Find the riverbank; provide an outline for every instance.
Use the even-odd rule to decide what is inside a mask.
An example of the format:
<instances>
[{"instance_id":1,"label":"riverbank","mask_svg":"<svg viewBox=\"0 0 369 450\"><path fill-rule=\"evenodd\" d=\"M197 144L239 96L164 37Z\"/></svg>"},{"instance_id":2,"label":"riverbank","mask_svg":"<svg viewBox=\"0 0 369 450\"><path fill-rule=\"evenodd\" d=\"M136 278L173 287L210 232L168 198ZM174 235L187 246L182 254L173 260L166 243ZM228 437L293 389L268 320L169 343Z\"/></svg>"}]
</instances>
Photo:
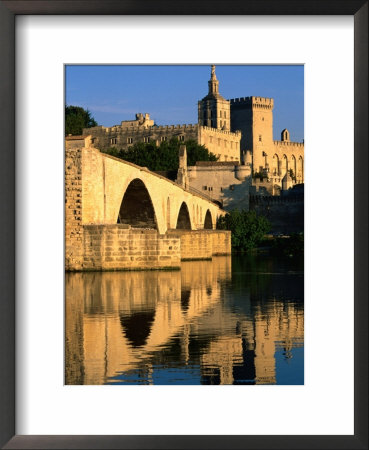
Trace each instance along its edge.
<instances>
[{"instance_id":1,"label":"riverbank","mask_svg":"<svg viewBox=\"0 0 369 450\"><path fill-rule=\"evenodd\" d=\"M233 250L232 253L234 255L240 255L249 254L253 255L260 254L275 256L294 257L303 258L304 252L304 233L295 233L290 235L267 235L259 242L258 246L253 249L246 252L238 252Z\"/></svg>"}]
</instances>

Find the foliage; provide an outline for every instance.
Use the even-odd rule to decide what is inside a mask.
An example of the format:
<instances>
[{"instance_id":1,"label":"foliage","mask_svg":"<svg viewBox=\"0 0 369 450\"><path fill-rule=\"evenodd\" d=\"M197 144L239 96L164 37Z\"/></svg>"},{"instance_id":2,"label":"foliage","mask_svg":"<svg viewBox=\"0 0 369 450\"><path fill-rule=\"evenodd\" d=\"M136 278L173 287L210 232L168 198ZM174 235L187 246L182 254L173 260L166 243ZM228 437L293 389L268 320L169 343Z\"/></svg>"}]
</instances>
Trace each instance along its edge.
<instances>
[{"instance_id":1,"label":"foliage","mask_svg":"<svg viewBox=\"0 0 369 450\"><path fill-rule=\"evenodd\" d=\"M192 166L196 164L197 161L216 161L219 159L203 145L198 144L195 140L189 140L185 142L187 153L187 162L188 166ZM179 144L178 147L179 150Z\"/></svg>"},{"instance_id":2,"label":"foliage","mask_svg":"<svg viewBox=\"0 0 369 450\"><path fill-rule=\"evenodd\" d=\"M263 238L265 234L269 232L271 226L266 217L257 215L255 211L248 211L235 209L218 219L217 226L218 229L224 229L232 231L232 249L238 252L246 252L256 247Z\"/></svg>"},{"instance_id":3,"label":"foliage","mask_svg":"<svg viewBox=\"0 0 369 450\"><path fill-rule=\"evenodd\" d=\"M90 111L78 106L65 106L65 135L81 135L83 128L88 128L93 127L98 125L94 118L91 115Z\"/></svg>"},{"instance_id":4,"label":"foliage","mask_svg":"<svg viewBox=\"0 0 369 450\"><path fill-rule=\"evenodd\" d=\"M283 238L283 237L274 239L271 251L272 254L282 256L288 256L292 257L298 256L302 256L304 252L304 233L295 233L287 237Z\"/></svg>"},{"instance_id":5,"label":"foliage","mask_svg":"<svg viewBox=\"0 0 369 450\"><path fill-rule=\"evenodd\" d=\"M143 143L137 143L133 145L127 150L119 150L115 148L110 148L104 151L106 153L132 163L145 167L153 171L160 171L177 170L179 166L179 148L181 144L185 144L187 152L187 163L190 167L198 161L216 161L217 157L212 153L207 150L205 146L197 144L195 140L190 140L183 142L178 141L175 137L167 141L162 141L158 147L155 142Z\"/></svg>"}]
</instances>

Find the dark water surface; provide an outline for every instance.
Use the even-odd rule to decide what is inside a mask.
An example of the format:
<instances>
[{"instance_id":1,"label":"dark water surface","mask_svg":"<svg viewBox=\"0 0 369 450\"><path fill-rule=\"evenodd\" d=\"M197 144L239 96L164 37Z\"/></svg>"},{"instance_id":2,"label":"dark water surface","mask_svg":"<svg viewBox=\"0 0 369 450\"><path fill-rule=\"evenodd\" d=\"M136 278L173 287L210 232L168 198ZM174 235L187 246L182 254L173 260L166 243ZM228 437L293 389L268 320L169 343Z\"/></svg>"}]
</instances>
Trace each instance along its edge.
<instances>
[{"instance_id":1,"label":"dark water surface","mask_svg":"<svg viewBox=\"0 0 369 450\"><path fill-rule=\"evenodd\" d=\"M66 273L66 353L65 384L185 384L304 384L304 289L302 261L264 256L243 257L216 257L211 261L183 262L181 271Z\"/></svg>"}]
</instances>

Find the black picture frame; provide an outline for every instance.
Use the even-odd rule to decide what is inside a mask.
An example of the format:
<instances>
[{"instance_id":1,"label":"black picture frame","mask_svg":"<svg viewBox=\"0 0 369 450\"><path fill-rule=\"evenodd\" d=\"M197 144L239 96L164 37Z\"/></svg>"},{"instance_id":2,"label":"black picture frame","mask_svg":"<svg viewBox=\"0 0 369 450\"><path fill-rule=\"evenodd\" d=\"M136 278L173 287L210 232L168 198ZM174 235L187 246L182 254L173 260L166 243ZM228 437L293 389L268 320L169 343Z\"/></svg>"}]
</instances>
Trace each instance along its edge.
<instances>
[{"instance_id":1,"label":"black picture frame","mask_svg":"<svg viewBox=\"0 0 369 450\"><path fill-rule=\"evenodd\" d=\"M0 176L0 243L1 249L0 272L0 445L7 449L94 449L98 448L121 449L244 449L368 449L368 228L368 20L368 0L230 0L223 2L212 0L177 2L170 0L80 0L0 1L0 119L1 153ZM15 435L15 300L16 285L15 270L15 139L15 16L22 14L78 14L91 15L116 14L206 15L354 15L354 39L355 79L354 100L355 128L354 183L355 195L354 232L354 271L355 342L354 387L354 435L342 436L248 436L132 436L19 436Z\"/></svg>"}]
</instances>

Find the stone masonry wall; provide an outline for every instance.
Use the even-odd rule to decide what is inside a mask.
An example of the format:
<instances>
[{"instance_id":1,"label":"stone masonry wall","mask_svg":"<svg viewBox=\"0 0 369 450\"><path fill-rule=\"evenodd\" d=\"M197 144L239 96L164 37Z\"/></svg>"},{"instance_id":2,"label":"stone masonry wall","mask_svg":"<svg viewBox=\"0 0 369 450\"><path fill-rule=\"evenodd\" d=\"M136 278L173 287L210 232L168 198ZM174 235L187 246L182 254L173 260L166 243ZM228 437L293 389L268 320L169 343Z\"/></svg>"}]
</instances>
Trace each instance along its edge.
<instances>
[{"instance_id":1,"label":"stone masonry wall","mask_svg":"<svg viewBox=\"0 0 369 450\"><path fill-rule=\"evenodd\" d=\"M180 267L180 240L178 236L159 235L156 230L151 230L132 228L128 225L119 224L109 225L84 225L84 251L83 270L124 270L178 268Z\"/></svg>"},{"instance_id":2,"label":"stone masonry wall","mask_svg":"<svg viewBox=\"0 0 369 450\"><path fill-rule=\"evenodd\" d=\"M198 125L175 125L161 126L139 127L130 127L117 125L113 127L106 127L100 126L83 129L83 136L91 135L93 140L94 147L103 150L112 147L119 149L126 150L133 145L138 143L156 142L160 144L164 139L168 141L172 138L176 138L180 140L198 140Z\"/></svg>"},{"instance_id":3,"label":"stone masonry wall","mask_svg":"<svg viewBox=\"0 0 369 450\"><path fill-rule=\"evenodd\" d=\"M231 231L215 230L200 230L196 231L182 230L169 230L166 235L173 236L180 236L181 260L194 260L211 259L213 255L231 255Z\"/></svg>"},{"instance_id":4,"label":"stone masonry wall","mask_svg":"<svg viewBox=\"0 0 369 450\"><path fill-rule=\"evenodd\" d=\"M208 150L218 157L220 161L231 161L240 162L240 149L241 133L238 131L234 132L205 126L201 126L199 129L198 143L205 146Z\"/></svg>"},{"instance_id":5,"label":"stone masonry wall","mask_svg":"<svg viewBox=\"0 0 369 450\"><path fill-rule=\"evenodd\" d=\"M193 231L175 230L175 234L177 234L180 236L181 248L181 260L191 260L212 259L212 238L211 234L203 230L199 231Z\"/></svg>"},{"instance_id":6,"label":"stone masonry wall","mask_svg":"<svg viewBox=\"0 0 369 450\"><path fill-rule=\"evenodd\" d=\"M280 233L285 234L304 232L304 199L303 195L298 196L294 196L281 197L277 197L267 196L263 197L259 196L251 196L250 201L250 211L254 210L259 215L265 216L271 222L271 228L270 232L274 234Z\"/></svg>"},{"instance_id":7,"label":"stone masonry wall","mask_svg":"<svg viewBox=\"0 0 369 450\"><path fill-rule=\"evenodd\" d=\"M251 183L251 166L246 166L234 165L230 163L209 162L208 164L204 165L197 163L197 165L188 167L189 183L190 187L209 196L213 200L220 202L223 208L227 211L231 210L235 208L249 210L249 191Z\"/></svg>"},{"instance_id":8,"label":"stone masonry wall","mask_svg":"<svg viewBox=\"0 0 369 450\"><path fill-rule=\"evenodd\" d=\"M105 225L83 225L83 262L77 267L70 266L68 270L126 270L159 269L175 269L180 268L181 260L211 259L213 255L226 255L231 254L231 232L221 230L201 230L197 231L181 230L172 230L162 236L155 230L132 228L128 225L119 224Z\"/></svg>"},{"instance_id":9,"label":"stone masonry wall","mask_svg":"<svg viewBox=\"0 0 369 450\"><path fill-rule=\"evenodd\" d=\"M65 266L66 270L75 269L81 269L83 261L83 239L82 216L82 155L80 150L76 147L71 146L65 150Z\"/></svg>"},{"instance_id":10,"label":"stone masonry wall","mask_svg":"<svg viewBox=\"0 0 369 450\"><path fill-rule=\"evenodd\" d=\"M231 232L229 231L217 230L213 230L211 234L212 236L212 254L215 256L226 255L230 255L231 253Z\"/></svg>"}]
</instances>

